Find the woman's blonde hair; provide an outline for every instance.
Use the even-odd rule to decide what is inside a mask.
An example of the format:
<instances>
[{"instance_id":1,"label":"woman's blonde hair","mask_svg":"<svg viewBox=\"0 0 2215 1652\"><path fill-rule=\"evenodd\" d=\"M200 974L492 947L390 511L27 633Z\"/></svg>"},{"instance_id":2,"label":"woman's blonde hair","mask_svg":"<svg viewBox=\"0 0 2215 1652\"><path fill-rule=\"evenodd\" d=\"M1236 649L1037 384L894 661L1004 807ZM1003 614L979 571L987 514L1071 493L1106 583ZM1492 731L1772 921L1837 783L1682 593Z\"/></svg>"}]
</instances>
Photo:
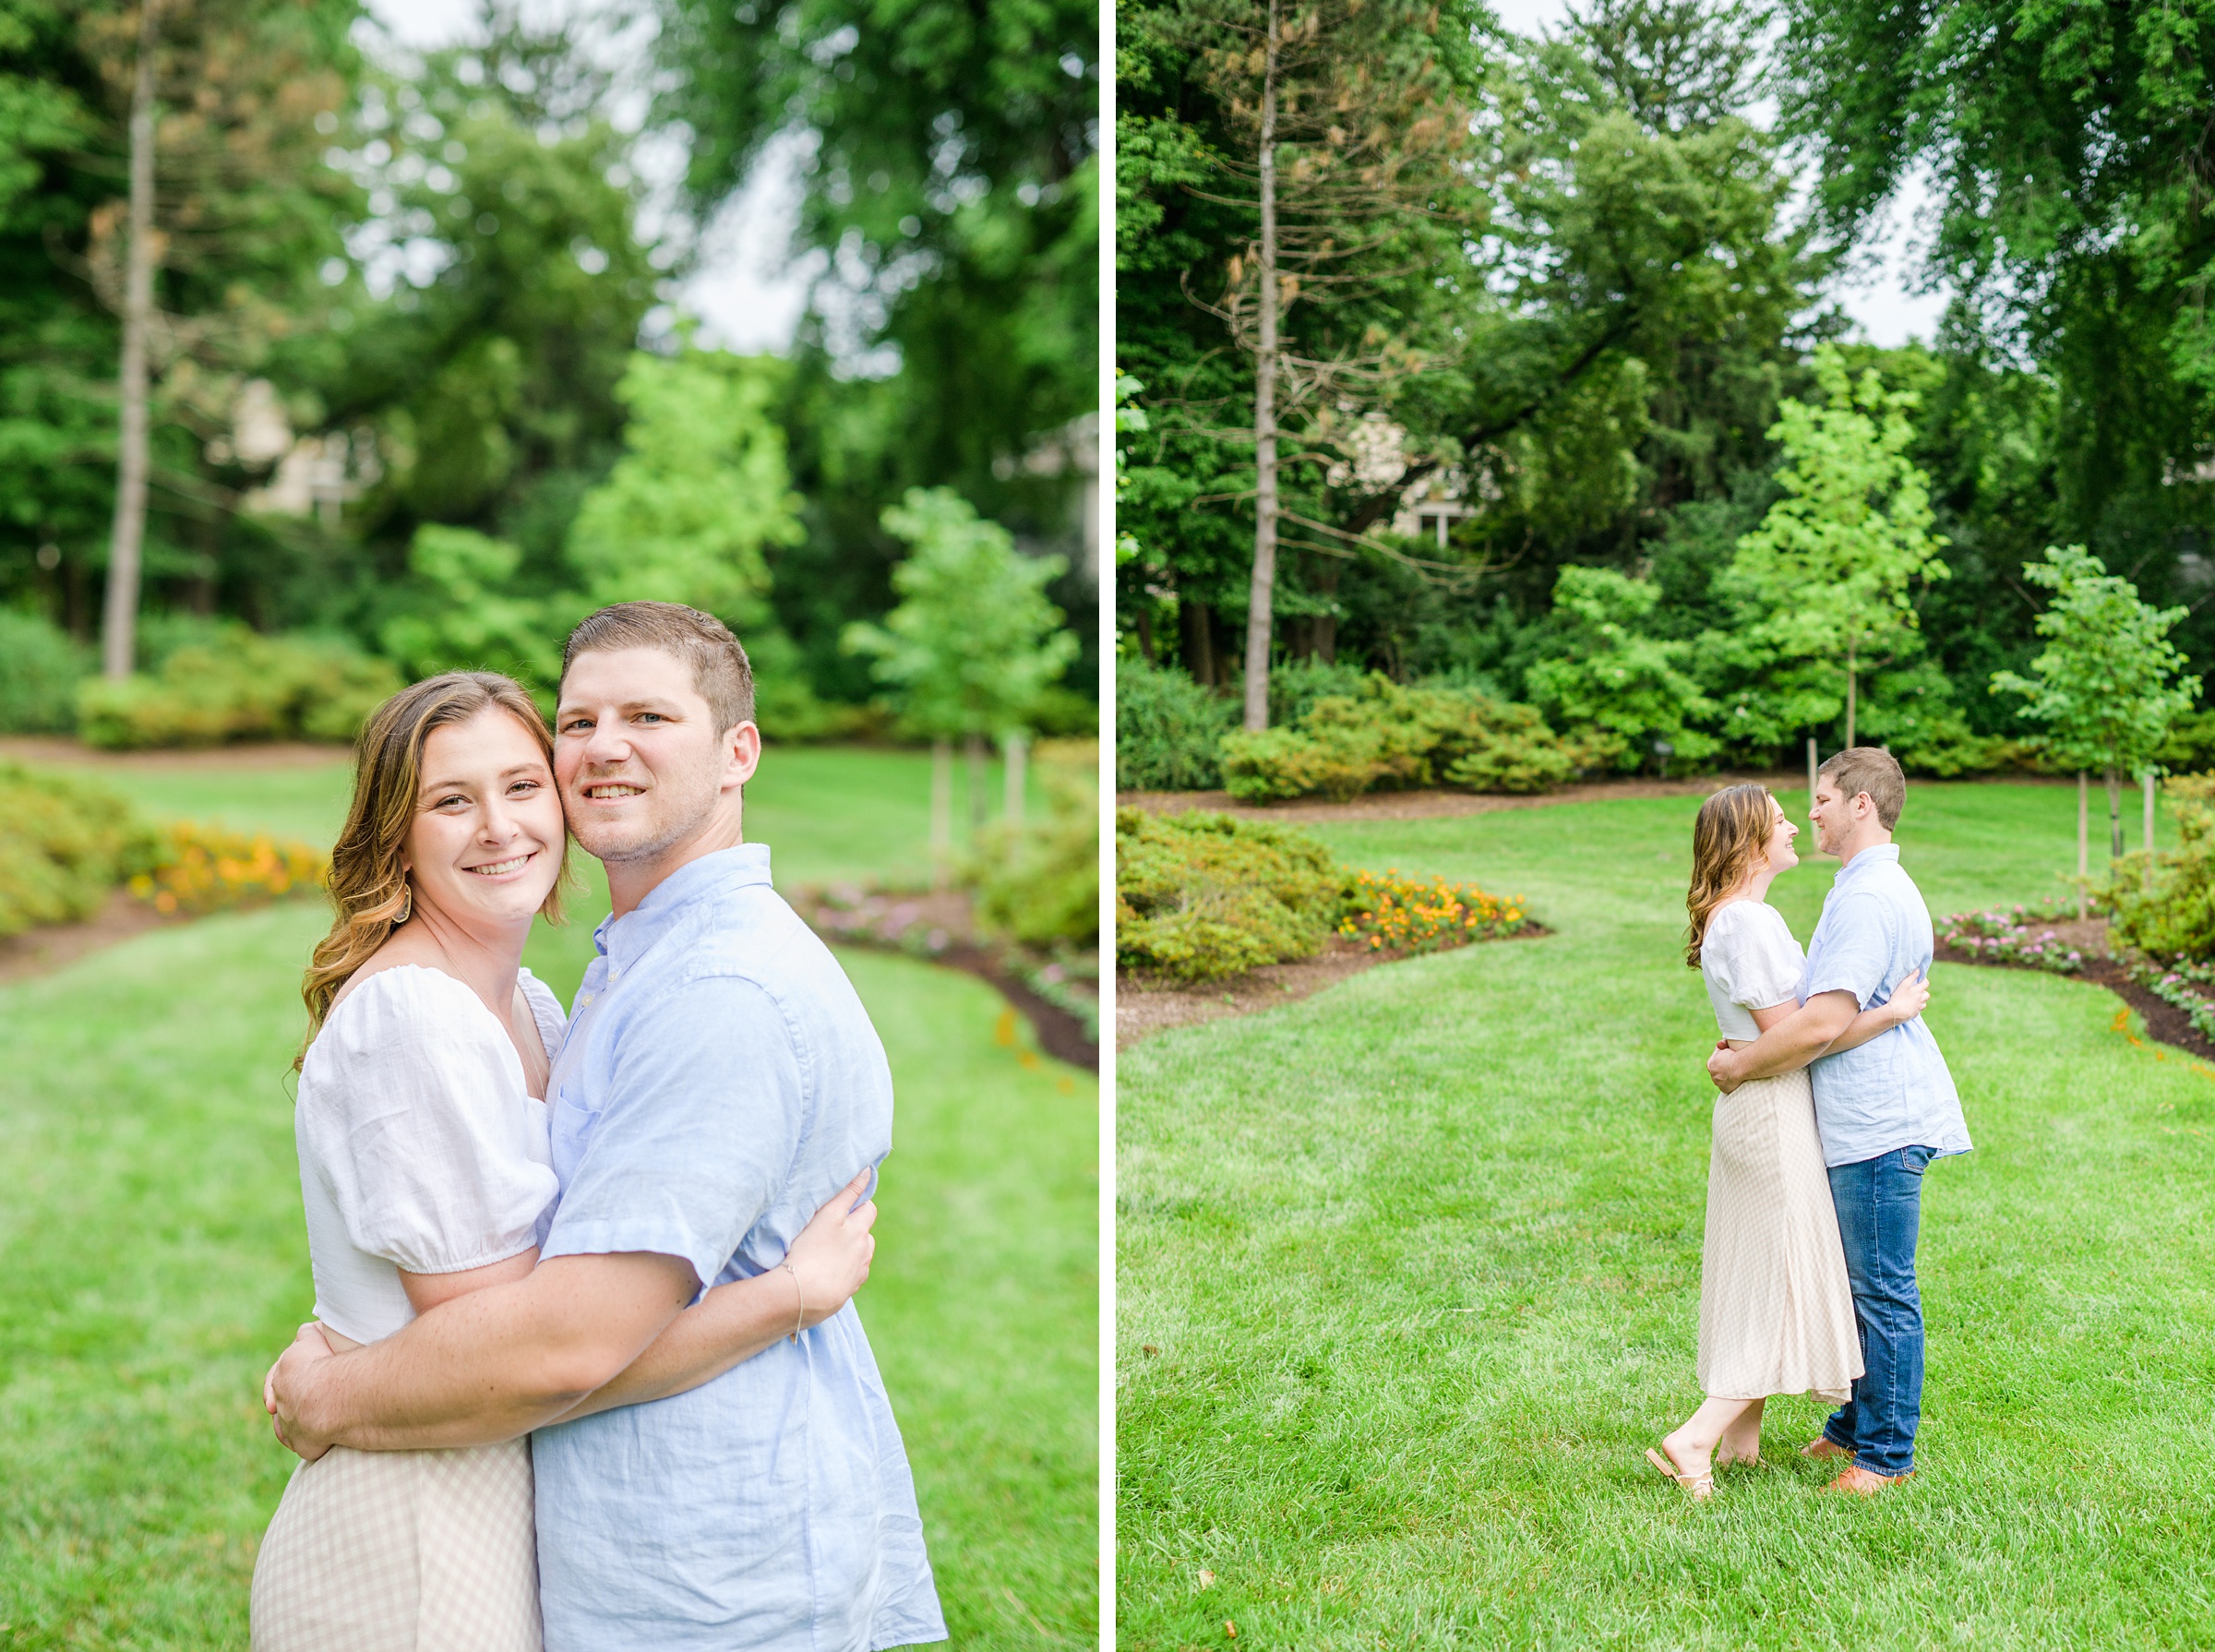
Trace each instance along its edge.
<instances>
[{"instance_id":1,"label":"woman's blonde hair","mask_svg":"<svg viewBox=\"0 0 2215 1652\"><path fill-rule=\"evenodd\" d=\"M1689 967L1699 968L1703 939L1714 911L1763 856L1776 820L1776 804L1766 786L1742 783L1714 793L1702 806L1695 820L1692 880L1685 902L1690 920L1685 957Z\"/></svg>"},{"instance_id":2,"label":"woman's blonde hair","mask_svg":"<svg viewBox=\"0 0 2215 1652\"><path fill-rule=\"evenodd\" d=\"M416 814L424 748L430 732L496 709L510 715L533 736L551 768L554 744L542 715L525 691L507 676L486 672L454 672L425 679L391 697L367 721L357 742L355 784L348 816L332 851L328 887L336 914L332 928L315 949L301 989L311 1023L296 1067L322 1024L338 991L381 947L413 906L402 858L404 844ZM562 837L556 882L540 912L552 922L561 920L560 894L567 874L567 832Z\"/></svg>"}]
</instances>

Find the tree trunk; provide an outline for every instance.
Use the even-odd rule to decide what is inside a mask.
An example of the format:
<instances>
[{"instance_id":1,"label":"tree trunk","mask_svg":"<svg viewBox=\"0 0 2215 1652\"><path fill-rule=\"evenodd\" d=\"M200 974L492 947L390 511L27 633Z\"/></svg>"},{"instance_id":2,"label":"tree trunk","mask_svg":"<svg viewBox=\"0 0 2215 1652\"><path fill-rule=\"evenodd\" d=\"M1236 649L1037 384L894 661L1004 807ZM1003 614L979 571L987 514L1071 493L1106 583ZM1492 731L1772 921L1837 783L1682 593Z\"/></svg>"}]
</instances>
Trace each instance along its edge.
<instances>
[{"instance_id":1,"label":"tree trunk","mask_svg":"<svg viewBox=\"0 0 2215 1652\"><path fill-rule=\"evenodd\" d=\"M1187 598L1180 600L1179 614L1182 651L1186 668L1196 683L1212 688L1218 680L1215 667L1211 613L1203 604Z\"/></svg>"},{"instance_id":2,"label":"tree trunk","mask_svg":"<svg viewBox=\"0 0 2215 1652\"><path fill-rule=\"evenodd\" d=\"M934 887L944 887L952 848L952 769L951 742L943 736L933 739L932 747L930 820L930 845Z\"/></svg>"},{"instance_id":3,"label":"tree trunk","mask_svg":"<svg viewBox=\"0 0 2215 1652\"><path fill-rule=\"evenodd\" d=\"M2142 886L2150 891L2153 880L2156 800L2155 794L2155 777L2149 769L2142 776L2143 800L2143 844L2145 859Z\"/></svg>"},{"instance_id":4,"label":"tree trunk","mask_svg":"<svg viewBox=\"0 0 2215 1652\"><path fill-rule=\"evenodd\" d=\"M2119 860L2125 852L2120 812L2120 786L2118 771L2111 766L2105 772L2105 784L2109 807L2111 835L2111 860Z\"/></svg>"},{"instance_id":5,"label":"tree trunk","mask_svg":"<svg viewBox=\"0 0 2215 1652\"><path fill-rule=\"evenodd\" d=\"M1277 533L1275 389L1278 341L1275 148L1278 51L1278 0L1270 0L1259 146L1260 264L1259 344L1256 380L1256 529L1247 625L1243 724L1248 731L1262 731L1268 724L1268 673L1272 635L1272 609Z\"/></svg>"},{"instance_id":6,"label":"tree trunk","mask_svg":"<svg viewBox=\"0 0 2215 1652\"><path fill-rule=\"evenodd\" d=\"M1344 566L1337 557L1323 558L1323 566L1317 570L1317 590L1324 605L1323 610L1315 617L1315 657L1325 664L1335 664L1335 597Z\"/></svg>"},{"instance_id":7,"label":"tree trunk","mask_svg":"<svg viewBox=\"0 0 2215 1652\"><path fill-rule=\"evenodd\" d=\"M2087 916L2087 885L2089 879L2089 777L2086 772L2078 771L2079 792L2077 820L2077 918L2081 923Z\"/></svg>"},{"instance_id":8,"label":"tree trunk","mask_svg":"<svg viewBox=\"0 0 2215 1652\"><path fill-rule=\"evenodd\" d=\"M983 829L988 818L986 789L987 744L983 734L972 732L965 736L964 743L968 787L969 820L972 840Z\"/></svg>"},{"instance_id":9,"label":"tree trunk","mask_svg":"<svg viewBox=\"0 0 2215 1652\"><path fill-rule=\"evenodd\" d=\"M1143 600L1134 614L1134 623L1142 655L1149 664L1158 664L1156 645L1153 631L1151 611Z\"/></svg>"},{"instance_id":10,"label":"tree trunk","mask_svg":"<svg viewBox=\"0 0 2215 1652\"><path fill-rule=\"evenodd\" d=\"M1003 748L1005 770L1003 815L1008 823L1018 830L1024 824L1028 738L1022 731L1012 731L1003 737Z\"/></svg>"},{"instance_id":11,"label":"tree trunk","mask_svg":"<svg viewBox=\"0 0 2215 1652\"><path fill-rule=\"evenodd\" d=\"M1857 678L1855 647L1850 636L1848 642L1846 673L1847 684L1845 724L1845 748L1851 749L1856 744Z\"/></svg>"},{"instance_id":12,"label":"tree trunk","mask_svg":"<svg viewBox=\"0 0 2215 1652\"><path fill-rule=\"evenodd\" d=\"M138 605L149 463L147 337L152 303L155 160L154 95L157 11L154 0L143 0L129 127L129 204L123 337L119 377L120 424L117 484L103 618L102 662L104 675L113 680L129 676L135 664L135 623Z\"/></svg>"}]
</instances>

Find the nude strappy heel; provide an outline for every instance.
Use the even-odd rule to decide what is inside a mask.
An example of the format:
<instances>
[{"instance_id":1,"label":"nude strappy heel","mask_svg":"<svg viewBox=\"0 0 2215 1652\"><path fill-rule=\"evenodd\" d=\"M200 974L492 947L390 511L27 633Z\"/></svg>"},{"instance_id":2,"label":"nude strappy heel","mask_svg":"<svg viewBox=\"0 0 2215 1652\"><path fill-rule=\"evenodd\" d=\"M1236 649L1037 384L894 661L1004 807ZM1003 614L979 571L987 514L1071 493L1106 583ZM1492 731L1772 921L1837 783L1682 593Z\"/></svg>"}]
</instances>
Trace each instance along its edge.
<instances>
[{"instance_id":1,"label":"nude strappy heel","mask_svg":"<svg viewBox=\"0 0 2215 1652\"><path fill-rule=\"evenodd\" d=\"M1666 1478L1675 1482L1694 1501L1706 1501L1714 1495L1713 1467L1697 1475L1681 1473L1665 1454L1652 1448L1646 1448L1645 1454L1648 1462Z\"/></svg>"}]
</instances>

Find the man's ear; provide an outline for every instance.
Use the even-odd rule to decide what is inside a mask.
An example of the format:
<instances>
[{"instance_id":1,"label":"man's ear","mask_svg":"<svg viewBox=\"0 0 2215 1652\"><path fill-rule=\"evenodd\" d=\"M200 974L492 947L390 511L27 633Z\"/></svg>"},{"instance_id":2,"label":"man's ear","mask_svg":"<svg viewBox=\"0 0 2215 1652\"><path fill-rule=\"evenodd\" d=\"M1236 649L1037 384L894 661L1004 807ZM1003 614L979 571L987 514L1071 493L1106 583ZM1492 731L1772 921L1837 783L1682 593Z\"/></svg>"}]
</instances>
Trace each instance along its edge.
<instances>
[{"instance_id":1,"label":"man's ear","mask_svg":"<svg viewBox=\"0 0 2215 1652\"><path fill-rule=\"evenodd\" d=\"M747 721L735 725L724 737L726 764L725 785L742 785L752 778L759 765L762 746L760 734L756 723Z\"/></svg>"}]
</instances>

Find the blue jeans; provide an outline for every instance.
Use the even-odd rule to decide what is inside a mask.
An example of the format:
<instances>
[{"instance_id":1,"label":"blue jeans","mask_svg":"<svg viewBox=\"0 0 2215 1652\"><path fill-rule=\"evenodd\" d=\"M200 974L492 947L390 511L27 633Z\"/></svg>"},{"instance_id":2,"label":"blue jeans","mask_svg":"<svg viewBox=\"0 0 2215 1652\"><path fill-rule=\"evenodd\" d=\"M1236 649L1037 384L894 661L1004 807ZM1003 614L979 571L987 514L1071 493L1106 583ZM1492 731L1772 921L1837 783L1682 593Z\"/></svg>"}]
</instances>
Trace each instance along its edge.
<instances>
[{"instance_id":1,"label":"blue jeans","mask_svg":"<svg viewBox=\"0 0 2215 1652\"><path fill-rule=\"evenodd\" d=\"M1857 1466L1881 1475L1898 1476L1913 1470L1913 1440L1919 1422L1924 1367L1924 1329L1914 1267L1923 1174L1936 1152L1929 1146L1912 1145L1887 1152L1874 1159L1830 1167L1828 1174L1844 1248L1864 1368L1847 1404L1832 1414L1823 1430L1826 1439L1852 1453Z\"/></svg>"}]
</instances>

